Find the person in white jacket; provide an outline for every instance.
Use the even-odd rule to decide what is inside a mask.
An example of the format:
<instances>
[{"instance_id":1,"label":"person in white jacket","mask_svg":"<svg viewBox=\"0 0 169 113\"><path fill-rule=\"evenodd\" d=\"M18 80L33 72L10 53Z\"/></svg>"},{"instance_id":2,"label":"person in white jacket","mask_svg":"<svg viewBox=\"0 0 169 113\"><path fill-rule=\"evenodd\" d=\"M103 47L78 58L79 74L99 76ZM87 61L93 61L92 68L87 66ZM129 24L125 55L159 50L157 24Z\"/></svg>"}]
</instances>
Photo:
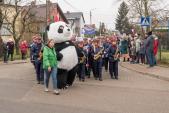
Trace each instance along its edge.
<instances>
[{"instance_id":1,"label":"person in white jacket","mask_svg":"<svg viewBox=\"0 0 169 113\"><path fill-rule=\"evenodd\" d=\"M136 44L136 61L134 62L139 63L140 59L140 55L141 41L141 35L139 33L137 37L136 38L135 44L136 42L135 46Z\"/></svg>"}]
</instances>

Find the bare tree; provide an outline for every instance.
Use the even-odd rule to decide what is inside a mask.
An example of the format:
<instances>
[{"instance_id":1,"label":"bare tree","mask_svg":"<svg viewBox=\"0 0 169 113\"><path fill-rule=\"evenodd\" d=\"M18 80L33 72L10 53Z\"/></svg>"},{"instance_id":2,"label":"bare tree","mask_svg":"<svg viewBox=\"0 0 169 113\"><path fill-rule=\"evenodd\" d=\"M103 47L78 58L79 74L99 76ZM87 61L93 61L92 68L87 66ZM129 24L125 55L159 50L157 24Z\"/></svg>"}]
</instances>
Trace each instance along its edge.
<instances>
[{"instance_id":1,"label":"bare tree","mask_svg":"<svg viewBox=\"0 0 169 113\"><path fill-rule=\"evenodd\" d=\"M3 28L7 29L10 33L11 33L15 41L16 54L19 54L19 42L22 38L24 33L25 33L25 29L28 24L29 24L30 20L31 16L30 18L30 13L29 13L31 10L31 5L27 6L20 6L20 3L21 5L23 1L21 0L15 0L14 3L15 4L8 7L5 7L5 9L7 9L8 14L10 11L10 18L9 15L5 16L4 17L5 21L9 24Z\"/></svg>"},{"instance_id":2,"label":"bare tree","mask_svg":"<svg viewBox=\"0 0 169 113\"><path fill-rule=\"evenodd\" d=\"M163 13L164 11L163 9L167 7L167 5L161 8L160 6L159 8L159 2L161 2L164 0L124 0L128 3L130 10L128 17L129 17L130 21L134 21L132 22L138 24L139 20L140 22L140 17L143 16L151 16L152 18L152 22L151 29L149 26L146 31L153 30L157 27L160 21L166 21L167 16L165 15L167 14ZM144 35L144 31L142 27L141 26L142 30L142 31Z\"/></svg>"}]
</instances>

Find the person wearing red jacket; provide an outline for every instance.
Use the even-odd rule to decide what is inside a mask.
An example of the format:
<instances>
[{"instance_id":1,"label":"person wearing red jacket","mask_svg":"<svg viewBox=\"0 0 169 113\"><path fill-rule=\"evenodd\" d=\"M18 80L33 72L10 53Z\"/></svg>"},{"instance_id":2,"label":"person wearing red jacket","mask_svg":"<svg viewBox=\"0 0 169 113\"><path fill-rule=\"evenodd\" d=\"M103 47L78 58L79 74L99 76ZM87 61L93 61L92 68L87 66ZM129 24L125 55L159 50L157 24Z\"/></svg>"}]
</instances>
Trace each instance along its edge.
<instances>
[{"instance_id":1,"label":"person wearing red jacket","mask_svg":"<svg viewBox=\"0 0 169 113\"><path fill-rule=\"evenodd\" d=\"M26 40L22 41L20 45L20 49L22 57L22 60L25 60L26 58L27 51L28 49L28 45Z\"/></svg>"},{"instance_id":2,"label":"person wearing red jacket","mask_svg":"<svg viewBox=\"0 0 169 113\"><path fill-rule=\"evenodd\" d=\"M156 59L156 57L158 50L159 41L157 36L154 36L154 44L153 42L154 50L154 54L155 60L154 64L156 65L157 64Z\"/></svg>"}]
</instances>

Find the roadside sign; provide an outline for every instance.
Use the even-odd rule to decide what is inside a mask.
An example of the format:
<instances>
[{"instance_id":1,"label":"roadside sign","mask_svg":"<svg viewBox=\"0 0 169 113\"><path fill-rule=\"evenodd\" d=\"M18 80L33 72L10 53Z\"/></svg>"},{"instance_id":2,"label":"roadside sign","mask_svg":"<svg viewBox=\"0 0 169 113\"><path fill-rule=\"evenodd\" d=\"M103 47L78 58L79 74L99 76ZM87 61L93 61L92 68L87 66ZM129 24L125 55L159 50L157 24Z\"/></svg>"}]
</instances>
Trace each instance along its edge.
<instances>
[{"instance_id":1,"label":"roadside sign","mask_svg":"<svg viewBox=\"0 0 169 113\"><path fill-rule=\"evenodd\" d=\"M150 26L151 24L151 20L150 16L146 17L141 17L141 26Z\"/></svg>"}]
</instances>

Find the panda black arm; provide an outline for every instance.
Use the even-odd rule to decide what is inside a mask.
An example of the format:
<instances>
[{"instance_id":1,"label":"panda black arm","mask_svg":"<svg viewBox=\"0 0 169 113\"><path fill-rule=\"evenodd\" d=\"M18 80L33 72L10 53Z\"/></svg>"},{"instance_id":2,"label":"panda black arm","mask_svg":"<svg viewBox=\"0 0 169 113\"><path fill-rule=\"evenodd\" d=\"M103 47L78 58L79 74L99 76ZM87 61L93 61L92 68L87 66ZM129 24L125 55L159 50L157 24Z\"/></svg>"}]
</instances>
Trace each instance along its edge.
<instances>
[{"instance_id":1,"label":"panda black arm","mask_svg":"<svg viewBox=\"0 0 169 113\"><path fill-rule=\"evenodd\" d=\"M63 56L61 53L57 52L56 51L57 56L57 60L60 61L62 60Z\"/></svg>"}]
</instances>

